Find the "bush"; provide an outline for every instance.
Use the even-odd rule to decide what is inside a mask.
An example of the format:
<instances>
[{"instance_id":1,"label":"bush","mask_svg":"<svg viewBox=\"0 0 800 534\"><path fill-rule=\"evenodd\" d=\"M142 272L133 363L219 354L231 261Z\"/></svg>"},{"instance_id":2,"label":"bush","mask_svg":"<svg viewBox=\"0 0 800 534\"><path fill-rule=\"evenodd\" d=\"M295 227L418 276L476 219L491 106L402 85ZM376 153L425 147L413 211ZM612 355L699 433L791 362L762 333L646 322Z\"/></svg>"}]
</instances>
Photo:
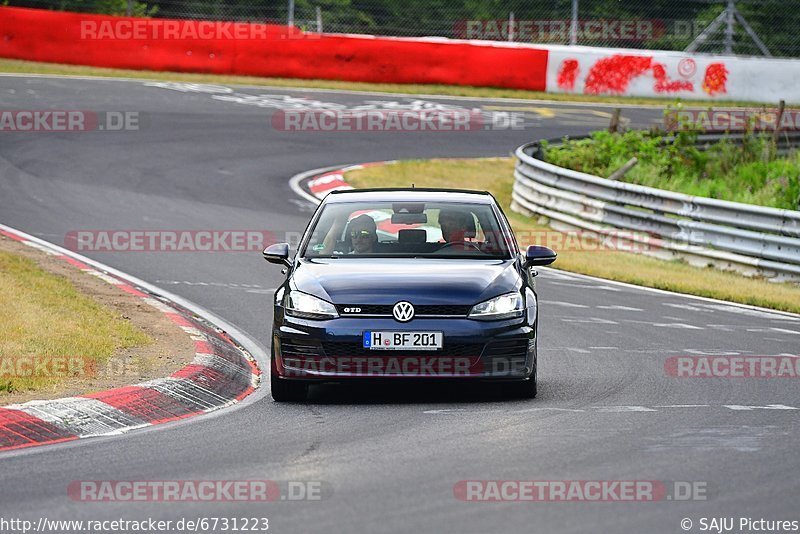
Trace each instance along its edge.
<instances>
[{"instance_id":1,"label":"bush","mask_svg":"<svg viewBox=\"0 0 800 534\"><path fill-rule=\"evenodd\" d=\"M800 153L794 151L787 155L777 155L770 135L749 132L741 146L727 139L697 149L697 132L684 130L675 134L672 142L663 142L664 133L655 131L630 131L616 135L605 131L595 132L590 138L582 140L565 140L561 146L542 145L545 160L556 165L600 176L608 176L635 156L640 162L621 179L627 182L694 195L794 210L798 209L800 193Z\"/></svg>"}]
</instances>

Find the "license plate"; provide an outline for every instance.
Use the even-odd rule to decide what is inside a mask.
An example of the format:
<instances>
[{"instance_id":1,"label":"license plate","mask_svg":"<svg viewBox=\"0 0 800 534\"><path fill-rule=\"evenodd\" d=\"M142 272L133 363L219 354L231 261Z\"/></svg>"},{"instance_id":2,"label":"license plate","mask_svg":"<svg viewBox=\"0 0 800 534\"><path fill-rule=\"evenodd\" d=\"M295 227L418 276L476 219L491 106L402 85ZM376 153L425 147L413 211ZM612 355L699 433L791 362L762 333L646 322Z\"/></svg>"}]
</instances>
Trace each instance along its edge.
<instances>
[{"instance_id":1,"label":"license plate","mask_svg":"<svg viewBox=\"0 0 800 534\"><path fill-rule=\"evenodd\" d=\"M372 350L418 350L423 351L440 350L443 346L443 332L390 331L365 331L363 334L363 347Z\"/></svg>"}]
</instances>

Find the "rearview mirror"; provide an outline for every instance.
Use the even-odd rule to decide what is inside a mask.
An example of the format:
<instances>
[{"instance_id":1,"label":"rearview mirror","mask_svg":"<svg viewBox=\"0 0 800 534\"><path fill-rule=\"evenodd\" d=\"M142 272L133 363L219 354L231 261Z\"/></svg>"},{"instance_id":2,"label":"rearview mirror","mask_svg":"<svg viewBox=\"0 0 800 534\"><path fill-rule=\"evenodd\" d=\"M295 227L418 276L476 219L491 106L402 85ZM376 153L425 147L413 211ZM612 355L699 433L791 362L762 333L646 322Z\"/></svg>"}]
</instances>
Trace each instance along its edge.
<instances>
[{"instance_id":1,"label":"rearview mirror","mask_svg":"<svg viewBox=\"0 0 800 534\"><path fill-rule=\"evenodd\" d=\"M540 266L551 265L557 258L557 253L548 247L535 245L530 245L527 249L526 254L525 267Z\"/></svg>"},{"instance_id":2,"label":"rearview mirror","mask_svg":"<svg viewBox=\"0 0 800 534\"><path fill-rule=\"evenodd\" d=\"M288 258L289 256L289 243L277 243L272 245L271 245L264 249L263 254L264 259L270 263L284 265L288 267L292 265Z\"/></svg>"},{"instance_id":3,"label":"rearview mirror","mask_svg":"<svg viewBox=\"0 0 800 534\"><path fill-rule=\"evenodd\" d=\"M394 213L391 217L391 223L394 224L406 225L419 224L426 224L428 220L426 214L422 213Z\"/></svg>"}]
</instances>

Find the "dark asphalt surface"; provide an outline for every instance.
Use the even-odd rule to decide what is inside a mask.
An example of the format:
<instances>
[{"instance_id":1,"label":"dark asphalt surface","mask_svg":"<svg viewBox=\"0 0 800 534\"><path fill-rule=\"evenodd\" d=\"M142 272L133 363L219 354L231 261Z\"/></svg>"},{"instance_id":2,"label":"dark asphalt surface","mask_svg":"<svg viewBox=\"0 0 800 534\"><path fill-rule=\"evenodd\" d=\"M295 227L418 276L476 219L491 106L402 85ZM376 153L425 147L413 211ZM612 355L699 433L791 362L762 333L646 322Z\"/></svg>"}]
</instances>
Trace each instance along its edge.
<instances>
[{"instance_id":1,"label":"dark asphalt surface","mask_svg":"<svg viewBox=\"0 0 800 534\"><path fill-rule=\"evenodd\" d=\"M700 517L743 517L798 521L800 401L797 379L678 379L666 375L663 364L669 356L711 354L775 355L800 353L800 320L547 271L540 276L540 394L533 402L508 400L470 389L389 387L376 391L335 387L316 388L308 405L277 405L266 395L267 385L249 402L207 417L109 438L100 438L0 455L0 518L55 519L172 519L206 517L269 517L272 532L681 532L680 519L692 518L698 533ZM609 107L482 101L240 88L233 94L175 90L136 82L0 77L0 109L72 109L139 112L139 131L71 133L0 133L0 222L61 245L68 231L86 229L266 229L277 233L303 231L312 207L292 192L287 183L292 175L317 167L366 161L444 156L502 156L526 140L579 134L608 125ZM282 276L256 253L91 253L87 255L182 296L228 320L268 349L272 292ZM361 133L279 132L270 126L271 113L305 96L326 106L421 100L449 105L536 108L525 130L448 133ZM333 492L320 502L233 503L82 503L69 500L66 485L75 480L182 480L323 480ZM455 500L452 489L459 480L645 480L705 482L708 488L706 501L639 503L474 503ZM658 109L626 109L623 114L642 128L660 116ZM245 95L277 95L249 102Z\"/></svg>"}]
</instances>

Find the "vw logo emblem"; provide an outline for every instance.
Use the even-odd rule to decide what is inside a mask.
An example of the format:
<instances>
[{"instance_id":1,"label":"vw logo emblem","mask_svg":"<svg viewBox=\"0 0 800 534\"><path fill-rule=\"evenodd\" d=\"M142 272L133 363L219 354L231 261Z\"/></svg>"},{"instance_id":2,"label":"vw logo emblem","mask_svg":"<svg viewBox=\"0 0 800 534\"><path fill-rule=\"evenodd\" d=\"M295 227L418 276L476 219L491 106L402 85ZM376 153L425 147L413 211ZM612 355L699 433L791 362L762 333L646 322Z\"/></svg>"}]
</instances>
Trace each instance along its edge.
<instances>
[{"instance_id":1,"label":"vw logo emblem","mask_svg":"<svg viewBox=\"0 0 800 534\"><path fill-rule=\"evenodd\" d=\"M409 302L405 301L400 301L394 305L393 310L393 315L396 320L400 322L407 322L413 319L415 313L413 305Z\"/></svg>"}]
</instances>

